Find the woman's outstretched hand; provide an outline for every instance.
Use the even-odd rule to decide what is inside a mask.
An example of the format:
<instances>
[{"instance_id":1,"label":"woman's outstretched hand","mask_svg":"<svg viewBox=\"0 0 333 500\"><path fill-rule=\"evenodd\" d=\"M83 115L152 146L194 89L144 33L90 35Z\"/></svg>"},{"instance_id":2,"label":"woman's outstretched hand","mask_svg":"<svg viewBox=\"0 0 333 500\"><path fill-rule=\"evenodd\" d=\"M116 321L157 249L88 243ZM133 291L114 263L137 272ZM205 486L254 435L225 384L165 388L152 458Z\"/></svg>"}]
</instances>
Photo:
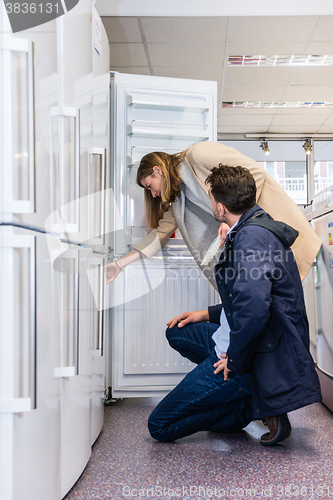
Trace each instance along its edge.
<instances>
[{"instance_id":1,"label":"woman's outstretched hand","mask_svg":"<svg viewBox=\"0 0 333 500\"><path fill-rule=\"evenodd\" d=\"M120 273L121 271L119 267L116 262L111 262L107 264L106 263L105 269L106 279L106 283L108 284L112 282Z\"/></svg>"},{"instance_id":2,"label":"woman's outstretched hand","mask_svg":"<svg viewBox=\"0 0 333 500\"><path fill-rule=\"evenodd\" d=\"M221 246L223 247L225 242L227 233L230 229L230 228L226 223L222 222L220 226L218 231L218 235L221 235Z\"/></svg>"}]
</instances>

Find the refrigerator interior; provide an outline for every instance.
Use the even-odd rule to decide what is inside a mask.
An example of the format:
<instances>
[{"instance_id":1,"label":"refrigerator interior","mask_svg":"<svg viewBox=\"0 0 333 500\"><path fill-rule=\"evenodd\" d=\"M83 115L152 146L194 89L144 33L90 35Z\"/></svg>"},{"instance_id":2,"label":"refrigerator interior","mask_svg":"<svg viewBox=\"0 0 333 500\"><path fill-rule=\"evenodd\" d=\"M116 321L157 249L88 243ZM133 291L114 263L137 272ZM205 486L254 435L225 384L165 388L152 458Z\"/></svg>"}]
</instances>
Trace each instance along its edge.
<instances>
[{"instance_id":1,"label":"refrigerator interior","mask_svg":"<svg viewBox=\"0 0 333 500\"><path fill-rule=\"evenodd\" d=\"M166 321L186 310L203 309L217 301L216 293L194 261L178 232L177 238L171 240L151 261L144 259L126 267L124 271L108 288L107 303L111 306L112 342L108 354L112 368L110 384L113 397L148 396L165 393L172 389L193 366L170 348L165 337ZM141 157L152 151L163 151L171 154L187 149L195 142L216 139L216 82L142 76L115 73L111 77L111 171L114 196L112 200L113 226L113 243L110 248L114 257L118 257L128 252L134 244L145 236L147 230L144 210L143 189L136 185L136 174Z\"/></svg>"}]
</instances>

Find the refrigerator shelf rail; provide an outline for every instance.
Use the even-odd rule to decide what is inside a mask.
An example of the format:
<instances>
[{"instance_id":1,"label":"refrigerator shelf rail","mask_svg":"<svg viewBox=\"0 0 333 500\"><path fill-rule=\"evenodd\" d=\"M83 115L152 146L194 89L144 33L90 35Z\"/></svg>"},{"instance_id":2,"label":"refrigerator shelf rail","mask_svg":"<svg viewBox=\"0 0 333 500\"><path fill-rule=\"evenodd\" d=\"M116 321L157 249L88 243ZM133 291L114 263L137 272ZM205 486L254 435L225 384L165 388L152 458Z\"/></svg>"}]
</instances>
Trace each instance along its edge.
<instances>
[{"instance_id":1,"label":"refrigerator shelf rail","mask_svg":"<svg viewBox=\"0 0 333 500\"><path fill-rule=\"evenodd\" d=\"M208 110L209 106L205 100L192 100L188 99L188 95L184 96L180 95L178 99L170 97L164 97L147 95L127 94L126 103L129 106L141 108L155 109L178 110L193 112L202 113Z\"/></svg>"}]
</instances>

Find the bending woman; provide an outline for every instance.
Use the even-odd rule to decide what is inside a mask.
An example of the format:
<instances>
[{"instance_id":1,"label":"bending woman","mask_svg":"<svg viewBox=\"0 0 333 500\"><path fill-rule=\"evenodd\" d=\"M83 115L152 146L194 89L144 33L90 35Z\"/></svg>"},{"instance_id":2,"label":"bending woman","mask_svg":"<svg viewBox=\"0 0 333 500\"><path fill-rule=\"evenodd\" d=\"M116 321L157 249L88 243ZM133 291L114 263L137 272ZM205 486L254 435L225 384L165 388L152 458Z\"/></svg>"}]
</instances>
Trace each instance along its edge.
<instances>
[{"instance_id":1,"label":"bending woman","mask_svg":"<svg viewBox=\"0 0 333 500\"><path fill-rule=\"evenodd\" d=\"M304 279L319 250L321 242L298 207L276 181L255 161L232 148L213 142L201 142L180 153L171 155L160 152L147 154L141 160L137 174L137 182L144 190L147 225L153 229L142 241L134 246L132 251L106 266L107 283L113 281L124 267L142 257L151 259L166 243L178 227L186 244L197 263L212 284L216 287L213 270L216 261L211 262L207 267L202 268L200 264L211 243L217 235L221 224L216 221L212 212L207 186L205 182L212 168L221 164L229 166L240 166L248 168L256 181L257 193L257 203L276 220L283 221L299 231L299 236L292 247L301 277Z\"/></svg>"}]
</instances>

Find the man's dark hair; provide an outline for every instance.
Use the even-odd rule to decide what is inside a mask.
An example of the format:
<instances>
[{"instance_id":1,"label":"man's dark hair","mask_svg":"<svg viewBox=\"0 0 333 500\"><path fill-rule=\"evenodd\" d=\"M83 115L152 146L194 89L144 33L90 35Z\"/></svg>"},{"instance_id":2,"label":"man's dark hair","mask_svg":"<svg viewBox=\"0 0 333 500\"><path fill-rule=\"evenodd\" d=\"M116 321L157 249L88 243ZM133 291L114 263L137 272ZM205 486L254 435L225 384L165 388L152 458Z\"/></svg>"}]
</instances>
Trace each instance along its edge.
<instances>
[{"instance_id":1,"label":"man's dark hair","mask_svg":"<svg viewBox=\"0 0 333 500\"><path fill-rule=\"evenodd\" d=\"M248 169L240 166L232 167L221 164L219 166L212 169L210 174L206 179L206 184L210 184L212 194L216 202L222 203L230 213L237 215L241 215L251 208L256 204L256 186L254 178Z\"/></svg>"}]
</instances>

